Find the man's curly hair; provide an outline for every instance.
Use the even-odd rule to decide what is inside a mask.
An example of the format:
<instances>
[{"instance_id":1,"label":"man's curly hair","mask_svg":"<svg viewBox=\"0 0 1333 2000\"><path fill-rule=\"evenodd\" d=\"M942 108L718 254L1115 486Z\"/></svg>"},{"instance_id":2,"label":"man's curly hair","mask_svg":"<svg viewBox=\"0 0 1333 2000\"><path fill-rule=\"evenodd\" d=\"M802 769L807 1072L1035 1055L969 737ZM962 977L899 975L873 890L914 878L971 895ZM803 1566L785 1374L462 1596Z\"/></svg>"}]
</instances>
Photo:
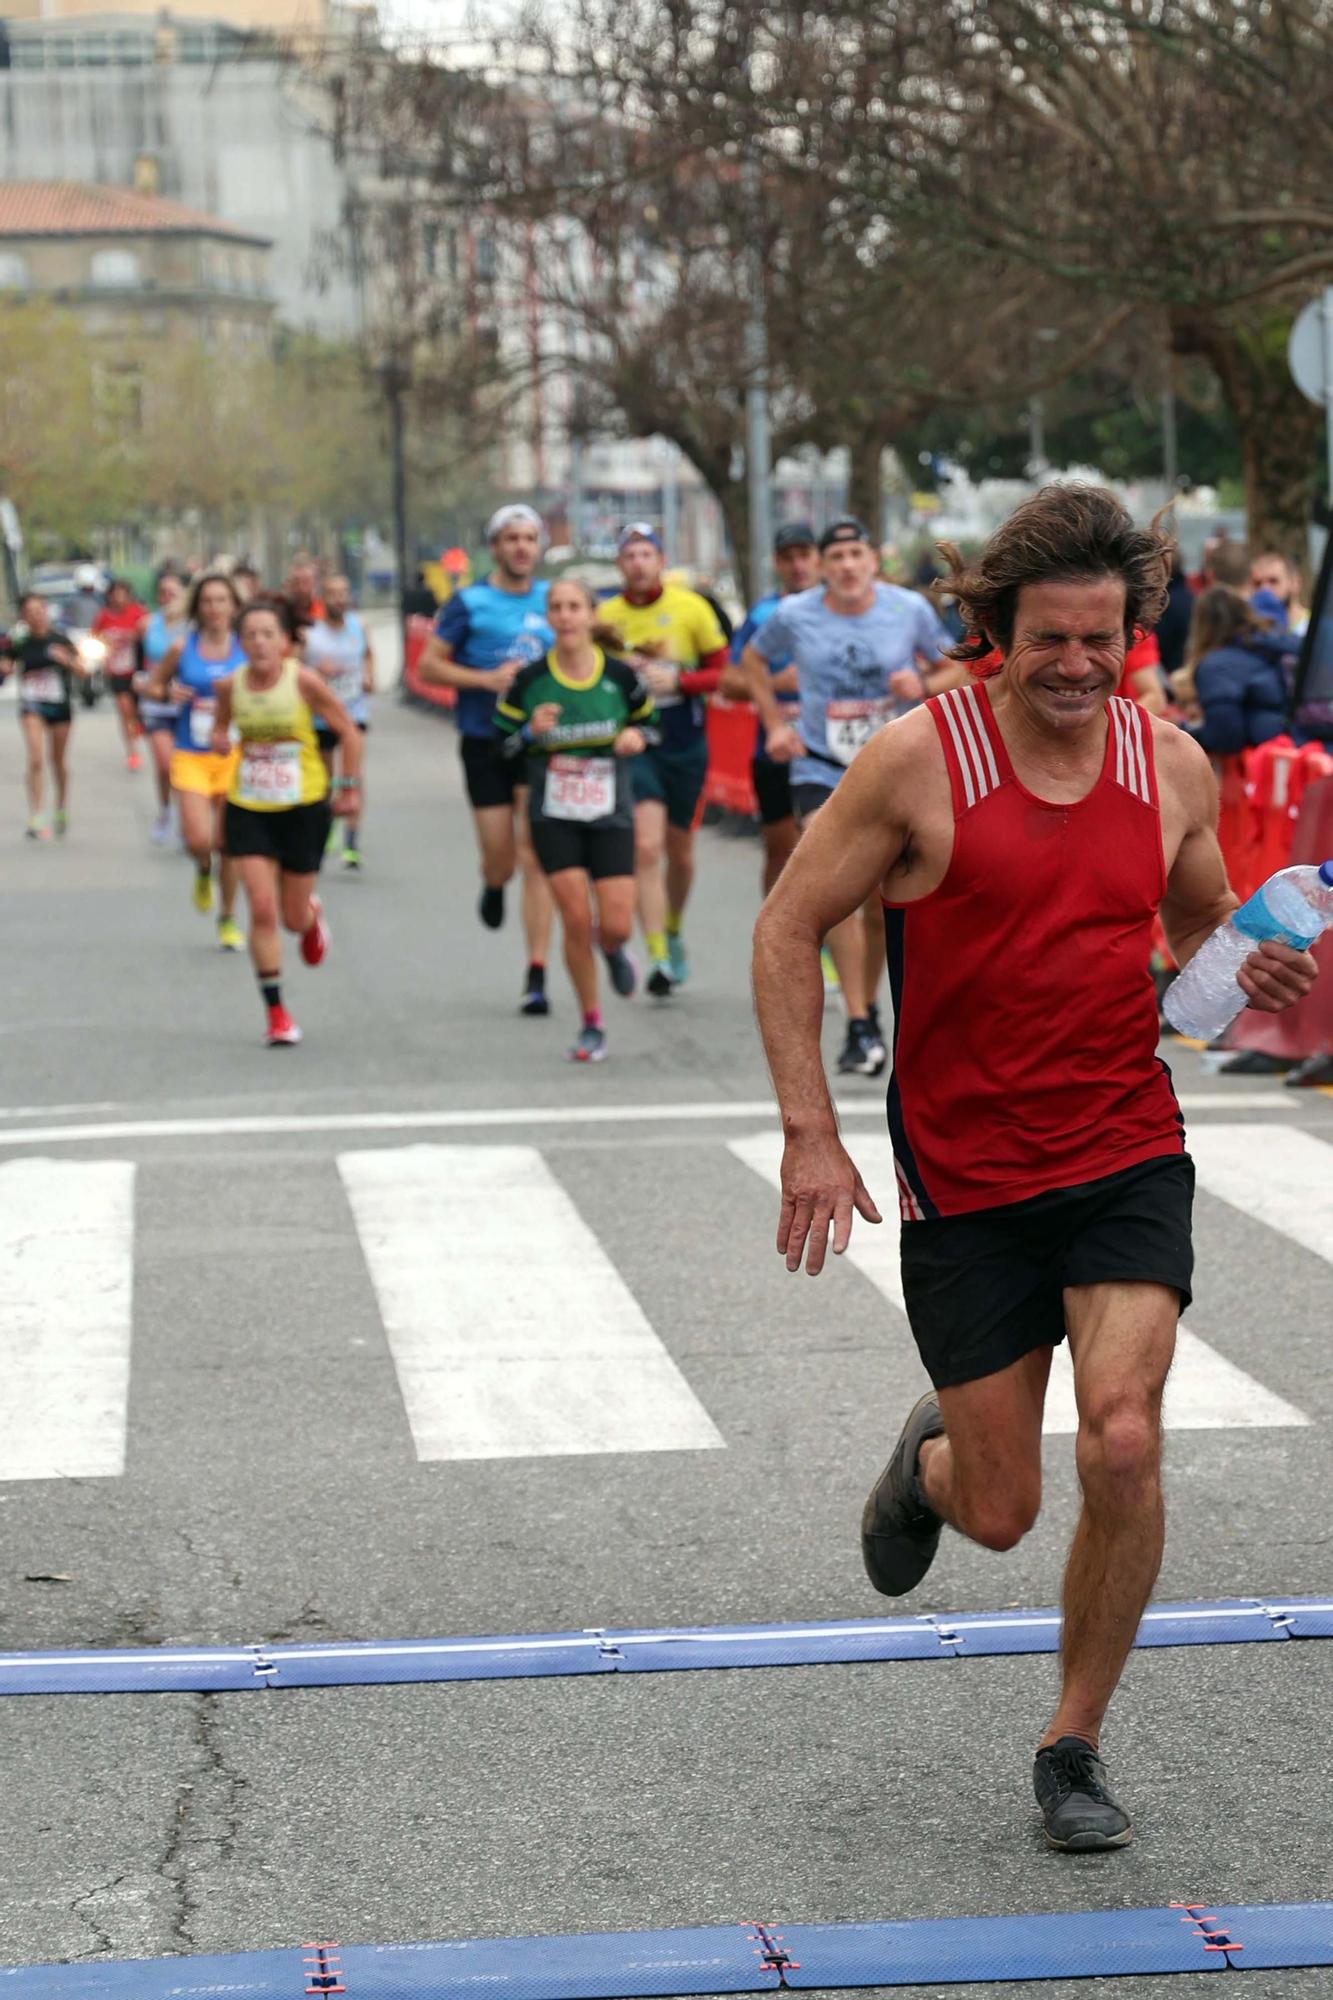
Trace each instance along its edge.
<instances>
[{"instance_id":1,"label":"man's curly hair","mask_svg":"<svg viewBox=\"0 0 1333 2000\"><path fill-rule=\"evenodd\" d=\"M951 649L951 656L974 667L991 660L996 648L1006 656L1012 644L1019 591L1025 584L1120 577L1126 586L1125 638L1130 645L1136 630L1154 626L1165 605L1176 540L1163 525L1165 509L1146 527L1139 527L1112 491L1083 482L1049 483L1031 496L997 529L979 555L970 564L952 543L937 544L950 572L937 588L955 601L965 627L964 638Z\"/></svg>"}]
</instances>

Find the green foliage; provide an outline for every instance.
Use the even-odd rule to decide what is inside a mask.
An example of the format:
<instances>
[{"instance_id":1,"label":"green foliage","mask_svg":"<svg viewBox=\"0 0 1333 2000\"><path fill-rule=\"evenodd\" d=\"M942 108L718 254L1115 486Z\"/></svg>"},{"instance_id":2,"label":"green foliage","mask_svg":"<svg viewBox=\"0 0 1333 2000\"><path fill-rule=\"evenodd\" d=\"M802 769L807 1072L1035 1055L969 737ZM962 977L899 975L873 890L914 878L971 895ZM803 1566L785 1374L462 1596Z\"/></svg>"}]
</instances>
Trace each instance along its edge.
<instances>
[{"instance_id":1,"label":"green foliage","mask_svg":"<svg viewBox=\"0 0 1333 2000\"><path fill-rule=\"evenodd\" d=\"M0 306L0 488L17 506L34 557L93 547L106 537L199 518L207 545L249 547L266 524L284 535L293 526L340 528L384 516L388 460L378 395L354 350L306 337L283 337L273 351L221 351L187 339L136 342L90 338L72 316L36 300Z\"/></svg>"}]
</instances>

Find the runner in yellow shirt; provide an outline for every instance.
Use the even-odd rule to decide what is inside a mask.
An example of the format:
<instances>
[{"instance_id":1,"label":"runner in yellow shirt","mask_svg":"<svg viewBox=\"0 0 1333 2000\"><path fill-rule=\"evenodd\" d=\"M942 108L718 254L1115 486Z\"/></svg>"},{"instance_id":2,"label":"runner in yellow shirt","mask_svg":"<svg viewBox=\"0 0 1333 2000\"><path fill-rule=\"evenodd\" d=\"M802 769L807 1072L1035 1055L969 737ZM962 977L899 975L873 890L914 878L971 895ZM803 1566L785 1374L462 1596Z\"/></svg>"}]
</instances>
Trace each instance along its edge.
<instances>
[{"instance_id":1,"label":"runner in yellow shirt","mask_svg":"<svg viewBox=\"0 0 1333 2000\"><path fill-rule=\"evenodd\" d=\"M729 658L726 636L710 603L696 592L664 581L665 557L660 537L649 523L627 525L619 537L618 562L624 582L623 592L602 604L599 625L612 649L641 672L658 710L660 741L633 760L632 777L635 805L635 868L639 914L650 963L647 991L662 999L686 981L690 970L682 932L683 915L694 876L695 819L708 766L703 697L716 689Z\"/></svg>"},{"instance_id":2,"label":"runner in yellow shirt","mask_svg":"<svg viewBox=\"0 0 1333 2000\"><path fill-rule=\"evenodd\" d=\"M281 925L300 938L302 959L313 967L324 959L331 938L315 888L333 814L355 818L359 809L360 731L320 674L303 666L290 652L297 628L286 603L259 597L242 606L235 623L246 664L218 686L214 749L220 755L235 734L238 745L225 808L225 848L238 864L250 911L250 951L267 1013L267 1045L294 1045L302 1036L281 1001ZM338 738L343 776L330 781L316 736L315 716Z\"/></svg>"}]
</instances>

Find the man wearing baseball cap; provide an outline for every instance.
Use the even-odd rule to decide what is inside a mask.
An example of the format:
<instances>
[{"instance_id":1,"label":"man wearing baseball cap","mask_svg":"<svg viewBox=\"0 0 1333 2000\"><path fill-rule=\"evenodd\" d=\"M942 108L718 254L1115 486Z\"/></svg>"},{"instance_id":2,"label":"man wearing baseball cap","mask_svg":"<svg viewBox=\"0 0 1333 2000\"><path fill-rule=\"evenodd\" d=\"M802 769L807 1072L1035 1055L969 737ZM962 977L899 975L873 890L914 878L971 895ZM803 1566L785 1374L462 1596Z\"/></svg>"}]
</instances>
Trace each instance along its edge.
<instances>
[{"instance_id":1,"label":"man wearing baseball cap","mask_svg":"<svg viewBox=\"0 0 1333 2000\"><path fill-rule=\"evenodd\" d=\"M774 536L773 557L779 588L756 601L731 642L731 664L722 677L720 692L731 700L749 701L749 683L740 665L746 646L783 600L820 583L820 561L815 530L807 520L798 520L781 525ZM762 730L757 741L752 767L752 779L760 817L763 846L763 892L768 894L799 838L791 789L790 766L769 757ZM796 721L799 705L797 669L791 658L782 655L769 665L773 691L787 720Z\"/></svg>"},{"instance_id":2,"label":"man wearing baseball cap","mask_svg":"<svg viewBox=\"0 0 1333 2000\"><path fill-rule=\"evenodd\" d=\"M521 759L502 762L495 754L494 708L522 666L544 656L555 637L544 615L549 584L534 575L542 553L542 519L532 507L514 502L496 509L486 529L495 565L485 579L454 592L441 609L419 666L423 680L458 689L457 715L463 771L478 841L483 886L477 909L485 926L498 930L505 918L504 889L518 867L523 877L523 920L527 946L527 973L519 1011L531 1015L549 1014L544 975L552 921L551 893L530 845Z\"/></svg>"},{"instance_id":3,"label":"man wearing baseball cap","mask_svg":"<svg viewBox=\"0 0 1333 2000\"><path fill-rule=\"evenodd\" d=\"M713 608L698 592L664 581L665 557L661 538L652 524L640 521L625 526L618 539L618 562L625 585L621 593L601 606L601 622L616 650L639 668L654 698L659 720L660 741L632 761L635 807L635 866L640 921L650 962L647 990L661 999L684 983L690 971L681 927L694 872L694 821L707 770L703 696L716 690L728 658L726 639Z\"/></svg>"},{"instance_id":4,"label":"man wearing baseball cap","mask_svg":"<svg viewBox=\"0 0 1333 2000\"><path fill-rule=\"evenodd\" d=\"M878 557L866 526L849 514L829 523L819 538L822 586L783 600L745 648L741 663L769 756L790 766L795 815L802 829L829 798L859 751L880 728L963 675L946 657L951 639L932 607L918 592L877 581ZM877 1076L888 1061L875 998L884 965L883 920L877 896L830 931L826 942L835 962L847 1010L847 1035L838 1063L840 1072ZM795 662L799 683L797 716L784 710L770 671L779 659Z\"/></svg>"}]
</instances>

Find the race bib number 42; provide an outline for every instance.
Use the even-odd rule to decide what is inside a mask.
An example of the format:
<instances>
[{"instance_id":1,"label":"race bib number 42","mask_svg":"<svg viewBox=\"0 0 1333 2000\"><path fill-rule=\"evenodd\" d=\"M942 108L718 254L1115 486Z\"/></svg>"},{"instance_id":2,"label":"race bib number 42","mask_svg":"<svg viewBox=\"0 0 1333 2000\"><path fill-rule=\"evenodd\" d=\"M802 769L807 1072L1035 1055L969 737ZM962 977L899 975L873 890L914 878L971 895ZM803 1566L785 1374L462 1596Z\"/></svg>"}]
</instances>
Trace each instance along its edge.
<instances>
[{"instance_id":1,"label":"race bib number 42","mask_svg":"<svg viewBox=\"0 0 1333 2000\"><path fill-rule=\"evenodd\" d=\"M590 822L607 816L614 811L616 800L616 776L614 760L610 758L554 756L547 766L544 797L544 810L547 817L567 821Z\"/></svg>"},{"instance_id":2,"label":"race bib number 42","mask_svg":"<svg viewBox=\"0 0 1333 2000\"><path fill-rule=\"evenodd\" d=\"M845 766L849 766L866 742L892 719L895 711L893 702L888 699L835 701L828 703L825 716L826 739L830 757Z\"/></svg>"},{"instance_id":3,"label":"race bib number 42","mask_svg":"<svg viewBox=\"0 0 1333 2000\"><path fill-rule=\"evenodd\" d=\"M267 744L248 744L243 748L238 787L241 804L264 807L288 807L301 803L301 752L299 743L291 740Z\"/></svg>"}]
</instances>

